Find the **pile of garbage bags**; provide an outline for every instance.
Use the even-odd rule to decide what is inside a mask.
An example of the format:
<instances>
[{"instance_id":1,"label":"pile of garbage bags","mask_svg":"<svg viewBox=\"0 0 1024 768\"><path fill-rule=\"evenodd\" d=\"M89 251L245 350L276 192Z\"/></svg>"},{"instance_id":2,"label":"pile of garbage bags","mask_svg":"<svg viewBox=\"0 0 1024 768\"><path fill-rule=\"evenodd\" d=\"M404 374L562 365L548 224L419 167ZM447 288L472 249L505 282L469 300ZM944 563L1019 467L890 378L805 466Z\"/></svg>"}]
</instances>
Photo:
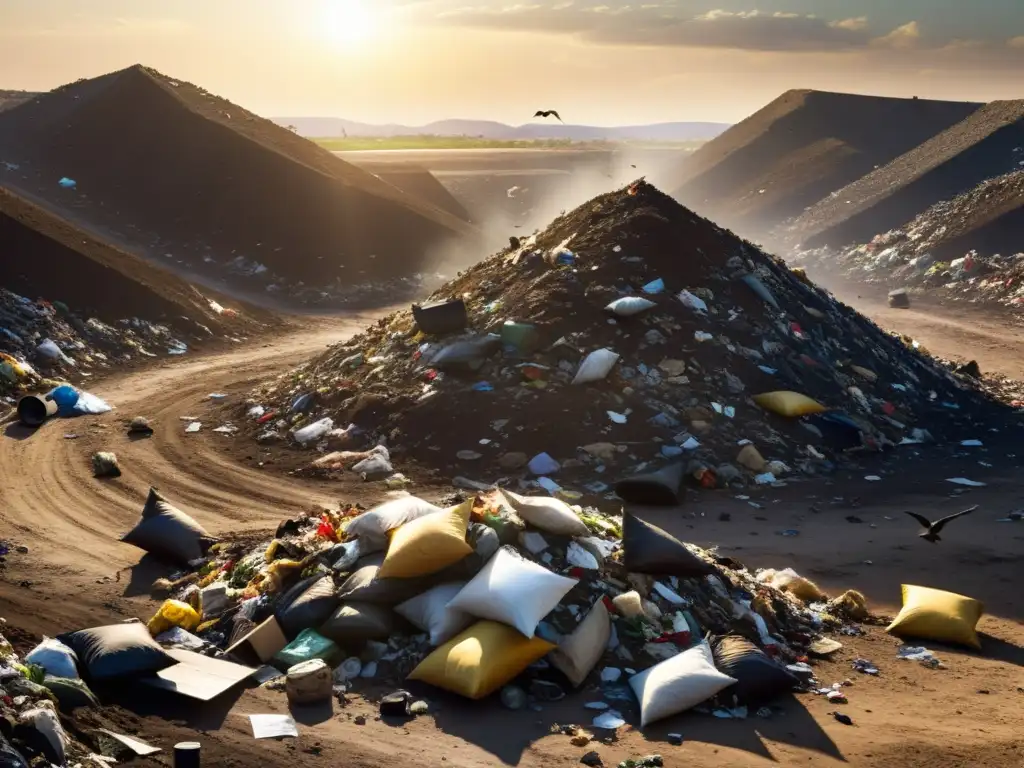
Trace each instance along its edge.
<instances>
[{"instance_id":1,"label":"pile of garbage bags","mask_svg":"<svg viewBox=\"0 0 1024 768\"><path fill-rule=\"evenodd\" d=\"M155 584L168 598L147 625L158 643L248 655L279 670L266 684L305 700L316 691L342 697L362 680L396 686L413 679L475 700L500 692L505 705L517 708L531 699L551 702L591 682L600 685L603 715L636 710L644 724L696 706L757 707L811 679L807 650L823 633L840 631L868 617L862 597L853 591L831 600L818 587L792 571L753 573L734 559L685 543L634 515L607 516L548 497L525 497L505 490L460 497L441 507L407 494L364 512L348 507L283 521L272 538L255 544L215 542L192 519L154 491L129 542L182 566L175 579ZM142 536L142 527L161 526Z\"/></svg>"},{"instance_id":2,"label":"pile of garbage bags","mask_svg":"<svg viewBox=\"0 0 1024 768\"><path fill-rule=\"evenodd\" d=\"M349 471L367 458L366 447L386 451L389 464L406 461L459 478L463 487L486 487L497 478L517 477L571 501L610 490L612 477L655 469L667 463L682 463L695 484L704 487L780 482L791 476L831 472L848 451L879 450L898 444L916 429L951 438L994 415L995 406L968 381L890 335L781 262L691 212L642 181L595 199L554 221L546 230L480 262L413 308L387 316L361 334L253 390L243 409L253 438L317 450L322 454L309 470L324 473ZM379 460L375 472L364 477L402 484Z\"/></svg>"},{"instance_id":3,"label":"pile of garbage bags","mask_svg":"<svg viewBox=\"0 0 1024 768\"><path fill-rule=\"evenodd\" d=\"M188 346L171 327L132 317L111 326L95 318L82 317L60 301L31 300L0 287L0 396L11 396L20 392L52 388L62 381L106 370L126 361L187 353ZM210 337L214 334L208 327L188 321L194 338Z\"/></svg>"}]
</instances>

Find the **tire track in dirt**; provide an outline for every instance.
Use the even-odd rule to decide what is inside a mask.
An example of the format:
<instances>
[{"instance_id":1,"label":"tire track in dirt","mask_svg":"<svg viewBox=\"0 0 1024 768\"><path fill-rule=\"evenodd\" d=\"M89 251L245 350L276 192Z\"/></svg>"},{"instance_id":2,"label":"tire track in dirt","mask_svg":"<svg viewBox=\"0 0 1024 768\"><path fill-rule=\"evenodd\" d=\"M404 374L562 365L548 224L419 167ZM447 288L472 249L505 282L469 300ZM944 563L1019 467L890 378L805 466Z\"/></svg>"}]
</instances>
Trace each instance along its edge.
<instances>
[{"instance_id":1,"label":"tire track in dirt","mask_svg":"<svg viewBox=\"0 0 1024 768\"><path fill-rule=\"evenodd\" d=\"M361 329L373 315L365 314L323 321L318 329L281 337L269 343L248 342L235 351L118 376L99 383L91 390L117 407L104 416L52 421L29 436L17 425L10 425L0 442L0 526L33 552L44 552L36 562L45 569L103 576L138 562L140 551L117 540L137 522L149 485L156 486L215 535L276 526L283 517L329 500L324 494L297 480L240 465L221 453L212 442L221 435L189 435L184 432L183 414L199 416L206 432L217 424L203 418L214 408L207 395L287 370L334 342ZM118 455L124 475L116 480L93 479L89 458L95 450L112 450ZM137 415L149 417L156 432L151 439L129 440L122 421ZM79 439L65 439L65 433L78 433Z\"/></svg>"}]
</instances>

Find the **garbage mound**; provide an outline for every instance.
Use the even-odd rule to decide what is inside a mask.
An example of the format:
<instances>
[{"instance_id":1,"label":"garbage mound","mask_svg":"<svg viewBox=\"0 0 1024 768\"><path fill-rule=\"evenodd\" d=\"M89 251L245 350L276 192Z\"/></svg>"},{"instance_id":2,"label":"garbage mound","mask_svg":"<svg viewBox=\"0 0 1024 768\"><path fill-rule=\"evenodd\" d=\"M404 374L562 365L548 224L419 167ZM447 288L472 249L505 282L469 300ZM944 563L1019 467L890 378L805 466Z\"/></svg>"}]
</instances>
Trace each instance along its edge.
<instances>
[{"instance_id":1,"label":"garbage mound","mask_svg":"<svg viewBox=\"0 0 1024 768\"><path fill-rule=\"evenodd\" d=\"M938 202L965 192L984 181L1018 169L1021 148L1024 144L1024 100L991 102L947 130L850 184L833 192L804 213L786 228L785 235L801 242L803 247L840 246L865 242L876 234L902 225Z\"/></svg>"},{"instance_id":2,"label":"garbage mound","mask_svg":"<svg viewBox=\"0 0 1024 768\"><path fill-rule=\"evenodd\" d=\"M1024 215L1024 171L1016 171L987 181L958 197L936 204L903 227L875 236L869 243L842 251L826 248L795 253L788 261L832 271L862 280L896 286L941 290L942 299L998 304L1010 307L1024 307L1024 254L1017 250L1020 246L1018 234ZM1019 154L1024 163L1024 147Z\"/></svg>"},{"instance_id":3,"label":"garbage mound","mask_svg":"<svg viewBox=\"0 0 1024 768\"><path fill-rule=\"evenodd\" d=\"M393 463L408 462L463 478L484 478L482 488L499 478L521 477L564 496L606 492L615 477L681 461L702 486L781 480L792 473L827 473L849 451L879 450L926 431L938 437L968 429L994 406L969 383L885 332L777 260L686 209L643 181L594 199L558 219L539 235L478 263L413 310L393 313L361 334L252 391L245 407L250 431L262 441L284 441L331 451L313 463L328 472L358 466L369 457L355 449L371 445ZM391 463L375 460L373 468L386 473Z\"/></svg>"},{"instance_id":4,"label":"garbage mound","mask_svg":"<svg viewBox=\"0 0 1024 768\"><path fill-rule=\"evenodd\" d=\"M67 85L4 113L0 119L0 177L41 197L48 205L74 207L77 216L115 233L136 248L191 269L240 276L230 265L238 259L255 266L247 274L282 291L303 281L316 284L323 290L414 273L431 252L472 231L463 221L343 161L306 140L194 85L167 77L140 65L100 77ZM3 161L17 167L4 171Z\"/></svg>"},{"instance_id":5,"label":"garbage mound","mask_svg":"<svg viewBox=\"0 0 1024 768\"><path fill-rule=\"evenodd\" d=\"M554 701L589 682L597 684L604 703L590 706L600 718L638 709L630 686L648 670L702 645L705 638L728 638L750 645L765 669L745 682L761 688L751 700L736 702L728 689L715 706L757 705L810 682L814 670L804 662L824 633L858 634L855 624L870 619L861 595L851 591L833 599L791 570L751 572L736 560L681 542L639 518L601 515L597 510L574 508L546 498L525 498L496 491L449 499L455 505L441 508L407 495L365 512L353 507L312 513L282 522L272 539L216 543L174 581L160 580L153 588L168 598L146 625L158 643L251 664L272 666L258 678L268 687L286 690L292 704L339 698L364 684L400 686L409 678L476 699L500 691L505 706L520 708L529 700ZM460 656L460 642L470 639L482 647L461 665L437 663ZM390 695L381 702L381 714L409 715L408 700L394 712ZM705 705L713 691L674 711ZM842 644L830 641L831 653Z\"/></svg>"},{"instance_id":6,"label":"garbage mound","mask_svg":"<svg viewBox=\"0 0 1024 768\"><path fill-rule=\"evenodd\" d=\"M58 217L5 190L0 190L0 239L4 244L4 257L0 259L0 335L0 393L40 386L40 378L64 379L91 374L129 360L184 354L192 347L229 333L243 333L256 325L253 318L228 309L170 273L116 249Z\"/></svg>"},{"instance_id":7,"label":"garbage mound","mask_svg":"<svg viewBox=\"0 0 1024 768\"><path fill-rule=\"evenodd\" d=\"M677 200L731 229L761 232L799 213L831 192L850 183L971 115L980 104L880 97L792 89L696 151L665 179L665 186Z\"/></svg>"}]
</instances>

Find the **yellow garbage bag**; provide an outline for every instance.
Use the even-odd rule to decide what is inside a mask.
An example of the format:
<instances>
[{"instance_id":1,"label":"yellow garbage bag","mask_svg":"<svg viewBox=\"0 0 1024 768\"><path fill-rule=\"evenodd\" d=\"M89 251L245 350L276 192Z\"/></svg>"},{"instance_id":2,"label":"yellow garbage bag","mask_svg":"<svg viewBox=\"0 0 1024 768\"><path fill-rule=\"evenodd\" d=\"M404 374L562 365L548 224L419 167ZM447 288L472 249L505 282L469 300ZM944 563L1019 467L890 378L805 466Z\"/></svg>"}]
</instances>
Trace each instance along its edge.
<instances>
[{"instance_id":1,"label":"yellow garbage bag","mask_svg":"<svg viewBox=\"0 0 1024 768\"><path fill-rule=\"evenodd\" d=\"M148 632L154 637L175 627L179 627L193 633L199 626L201 622L201 616L191 605L177 600L166 600L147 624Z\"/></svg>"},{"instance_id":2,"label":"yellow garbage bag","mask_svg":"<svg viewBox=\"0 0 1024 768\"><path fill-rule=\"evenodd\" d=\"M902 589L903 608L887 629L888 632L899 637L909 637L968 646L980 651L981 647L976 630L976 626L984 611L984 606L980 601L963 595L922 586L903 584Z\"/></svg>"},{"instance_id":3,"label":"yellow garbage bag","mask_svg":"<svg viewBox=\"0 0 1024 768\"><path fill-rule=\"evenodd\" d=\"M536 637L528 639L512 627L494 621L481 621L438 648L423 660L409 676L408 680L419 680L475 700L484 698L514 678L531 664L544 656L557 646Z\"/></svg>"},{"instance_id":4,"label":"yellow garbage bag","mask_svg":"<svg viewBox=\"0 0 1024 768\"><path fill-rule=\"evenodd\" d=\"M474 550L465 540L474 501L470 499L459 505L442 511L429 514L406 523L397 529L392 535L386 556L378 574L380 578L392 577L411 578L433 574L469 555Z\"/></svg>"},{"instance_id":5,"label":"yellow garbage bag","mask_svg":"<svg viewBox=\"0 0 1024 768\"><path fill-rule=\"evenodd\" d=\"M824 412L828 408L803 394L791 391L775 391L754 396L754 401L763 408L778 415L789 417L796 417Z\"/></svg>"}]
</instances>

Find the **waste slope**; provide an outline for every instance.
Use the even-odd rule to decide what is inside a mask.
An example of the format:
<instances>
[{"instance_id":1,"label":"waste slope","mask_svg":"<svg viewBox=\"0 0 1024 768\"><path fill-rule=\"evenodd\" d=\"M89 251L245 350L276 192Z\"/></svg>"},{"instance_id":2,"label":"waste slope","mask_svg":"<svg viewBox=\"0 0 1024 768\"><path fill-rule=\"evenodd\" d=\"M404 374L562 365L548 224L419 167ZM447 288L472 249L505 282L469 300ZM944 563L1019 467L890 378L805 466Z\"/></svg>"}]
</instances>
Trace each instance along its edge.
<instances>
[{"instance_id":1,"label":"waste slope","mask_svg":"<svg viewBox=\"0 0 1024 768\"><path fill-rule=\"evenodd\" d=\"M0 118L0 144L6 160L17 163L49 204L71 207L94 223L121 233L130 232L178 256L185 248L224 263L239 255L263 264L273 273L290 280L368 280L416 270L427 252L472 231L463 221L343 161L309 141L191 84L171 79L140 65L102 77L66 86L5 113ZM77 181L75 190L63 190L56 183L63 176Z\"/></svg>"},{"instance_id":2,"label":"waste slope","mask_svg":"<svg viewBox=\"0 0 1024 768\"><path fill-rule=\"evenodd\" d=\"M904 224L939 201L950 199L989 179L1016 170L1024 159L1024 100L992 102L938 135L819 202L793 222L789 234L809 248L865 242L876 234Z\"/></svg>"},{"instance_id":3,"label":"waste slope","mask_svg":"<svg viewBox=\"0 0 1024 768\"><path fill-rule=\"evenodd\" d=\"M0 263L0 286L34 299L44 297L50 301L59 301L88 315L111 323L134 315L151 320L190 318L209 324L219 322L220 317L211 308L210 302L189 284L172 274L120 250L84 232L69 222L0 187L0 242L4 251Z\"/></svg>"},{"instance_id":4,"label":"waste slope","mask_svg":"<svg viewBox=\"0 0 1024 768\"><path fill-rule=\"evenodd\" d=\"M251 399L279 416L253 428L263 440L286 439L290 427L330 417L338 428L353 424L387 441L398 467L406 456L423 465L473 477L503 477L543 451L534 474L555 474L560 483L585 469L592 480L597 466L627 468L686 459L710 467L737 460L741 440L751 440L768 458L799 464L813 474L849 447L896 444L918 427L945 434L975 425L974 419L995 406L926 356L916 352L822 290L804 282L780 262L682 206L643 181L596 198L556 220L533 241L487 258L436 292L431 299L463 298L467 304L469 331L443 338L419 333L409 310L394 313L359 335L251 392ZM797 391L854 420L837 440L826 416L777 417L755 403L754 396L777 391ZM585 358L599 349L620 356L609 373L589 384L572 384ZM613 317L605 307L623 297L646 298L654 305L632 317ZM467 341L480 349L467 360L479 369L460 373L442 362ZM641 287L661 279L665 292L644 294ZM504 343L489 341L486 332L505 333Z\"/></svg>"},{"instance_id":5,"label":"waste slope","mask_svg":"<svg viewBox=\"0 0 1024 768\"><path fill-rule=\"evenodd\" d=\"M773 225L800 213L802 209L968 117L982 105L969 103L889 98L807 90L791 90L700 148L666 181L673 197L718 222L742 230Z\"/></svg>"}]
</instances>

